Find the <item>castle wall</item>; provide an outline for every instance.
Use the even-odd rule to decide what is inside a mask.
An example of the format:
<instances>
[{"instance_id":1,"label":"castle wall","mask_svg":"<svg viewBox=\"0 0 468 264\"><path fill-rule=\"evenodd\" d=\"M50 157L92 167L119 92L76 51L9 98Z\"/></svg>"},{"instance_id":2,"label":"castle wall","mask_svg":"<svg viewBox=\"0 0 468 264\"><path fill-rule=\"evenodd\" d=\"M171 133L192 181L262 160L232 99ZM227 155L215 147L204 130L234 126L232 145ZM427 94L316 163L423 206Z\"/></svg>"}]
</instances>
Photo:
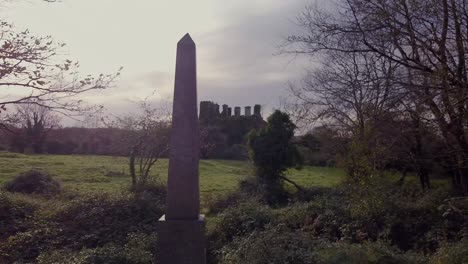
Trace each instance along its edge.
<instances>
[{"instance_id":1,"label":"castle wall","mask_svg":"<svg viewBox=\"0 0 468 264\"><path fill-rule=\"evenodd\" d=\"M220 113L220 105L214 102L208 101L201 101L199 109L200 109L199 120L207 121L211 121L220 118L224 118L231 117L234 113L234 117L238 117L242 116L241 113L241 107L235 106L233 114L233 109L226 104L222 104L222 110ZM253 116L261 117L261 107L258 103L253 107L254 113L253 111ZM244 112L244 116L248 117L252 116L252 106L246 106Z\"/></svg>"}]
</instances>

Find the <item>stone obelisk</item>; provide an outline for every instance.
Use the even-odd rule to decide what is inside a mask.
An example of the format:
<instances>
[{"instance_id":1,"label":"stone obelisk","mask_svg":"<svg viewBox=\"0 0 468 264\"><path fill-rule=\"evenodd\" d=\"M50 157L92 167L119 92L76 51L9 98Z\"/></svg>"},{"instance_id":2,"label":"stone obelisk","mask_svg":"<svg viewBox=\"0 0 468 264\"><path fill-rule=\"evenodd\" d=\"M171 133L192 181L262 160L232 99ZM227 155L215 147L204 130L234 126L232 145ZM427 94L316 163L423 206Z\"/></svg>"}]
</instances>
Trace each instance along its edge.
<instances>
[{"instance_id":1,"label":"stone obelisk","mask_svg":"<svg viewBox=\"0 0 468 264\"><path fill-rule=\"evenodd\" d=\"M200 215L199 184L199 143L197 97L196 62L196 53L195 44L188 33L177 44L175 83L173 103L172 123L167 196L166 213L159 221L158 251L159 262L163 264L186 264L190 263L197 264L206 264L205 229L204 216Z\"/></svg>"}]
</instances>

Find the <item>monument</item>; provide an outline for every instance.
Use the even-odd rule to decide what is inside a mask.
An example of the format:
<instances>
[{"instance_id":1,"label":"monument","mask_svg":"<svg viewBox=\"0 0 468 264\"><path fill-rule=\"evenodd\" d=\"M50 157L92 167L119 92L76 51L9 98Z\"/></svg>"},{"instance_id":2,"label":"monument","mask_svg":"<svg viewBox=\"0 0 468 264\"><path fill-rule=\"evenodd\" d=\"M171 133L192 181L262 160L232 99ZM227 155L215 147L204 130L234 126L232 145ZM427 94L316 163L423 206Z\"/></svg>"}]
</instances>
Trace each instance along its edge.
<instances>
[{"instance_id":1,"label":"monument","mask_svg":"<svg viewBox=\"0 0 468 264\"><path fill-rule=\"evenodd\" d=\"M196 61L195 44L188 33L177 44L176 66L173 105L168 182L166 210L166 214L159 219L158 234L158 252L159 263L166 264L206 264L205 225L204 216L199 214L200 210L199 189L199 142L197 98Z\"/></svg>"}]
</instances>

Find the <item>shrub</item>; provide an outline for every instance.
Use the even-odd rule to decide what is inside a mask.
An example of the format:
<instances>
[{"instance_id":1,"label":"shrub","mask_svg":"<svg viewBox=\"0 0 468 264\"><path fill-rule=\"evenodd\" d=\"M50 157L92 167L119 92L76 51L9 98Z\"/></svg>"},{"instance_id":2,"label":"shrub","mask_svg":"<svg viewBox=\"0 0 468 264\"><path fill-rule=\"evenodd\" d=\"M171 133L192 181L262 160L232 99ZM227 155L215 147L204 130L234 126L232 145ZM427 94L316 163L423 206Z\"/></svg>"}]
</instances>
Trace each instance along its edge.
<instances>
[{"instance_id":1,"label":"shrub","mask_svg":"<svg viewBox=\"0 0 468 264\"><path fill-rule=\"evenodd\" d=\"M11 181L5 184L5 189L10 192L16 192L28 194L57 194L62 191L62 187L61 183L57 180L53 179L49 174L42 172L34 170L30 170L19 175Z\"/></svg>"},{"instance_id":2,"label":"shrub","mask_svg":"<svg viewBox=\"0 0 468 264\"><path fill-rule=\"evenodd\" d=\"M257 195L261 192L261 188L258 183L258 182L255 177L248 177L246 178L241 180L239 184L239 191L251 195Z\"/></svg>"},{"instance_id":3,"label":"shrub","mask_svg":"<svg viewBox=\"0 0 468 264\"><path fill-rule=\"evenodd\" d=\"M293 232L283 231L277 227L275 228L270 228L264 231L255 231L244 237L237 238L234 242L224 247L220 251L220 263L233 264L241 263L258 264L297 264L316 263L316 258L313 253L314 248L318 242L311 239L304 232Z\"/></svg>"},{"instance_id":4,"label":"shrub","mask_svg":"<svg viewBox=\"0 0 468 264\"><path fill-rule=\"evenodd\" d=\"M272 215L271 210L267 207L253 201L251 201L242 203L235 207L229 208L222 213L218 215L214 225L210 229L208 233L209 249L209 253L216 255L209 255L209 258L217 258L216 253L225 245L233 241L237 237L241 237L249 234L254 231L263 230L267 224L269 224L272 220Z\"/></svg>"},{"instance_id":5,"label":"shrub","mask_svg":"<svg viewBox=\"0 0 468 264\"><path fill-rule=\"evenodd\" d=\"M377 242L372 243L357 244L339 243L334 243L318 249L316 253L317 257L317 263L337 264L400 264L421 263L425 263L423 257L417 257L410 254L404 254L397 250L384 244Z\"/></svg>"},{"instance_id":6,"label":"shrub","mask_svg":"<svg viewBox=\"0 0 468 264\"><path fill-rule=\"evenodd\" d=\"M132 248L140 247L139 241L155 240L154 238L143 240L142 235L146 234L153 237L156 229L157 220L163 213L163 206L158 199L149 195L136 196L129 194L116 195L118 196L102 195L95 195L76 198L64 204L60 204L51 208L44 208L42 212L35 214L38 218L32 220L36 224L29 229L11 236L0 244L0 263L28 263L35 262L39 254L47 254L43 258L51 258L55 255L68 254L72 251L74 258L87 260L92 257L92 261L83 263L135 263L133 262L120 262L120 255L116 255L116 262L98 262L106 258L98 256L111 256L112 252L122 252L125 247ZM93 251L88 251L78 254L82 249L93 249Z\"/></svg>"},{"instance_id":7,"label":"shrub","mask_svg":"<svg viewBox=\"0 0 468 264\"><path fill-rule=\"evenodd\" d=\"M84 249L78 252L69 250L56 250L44 253L40 255L37 259L37 264L54 264L62 263L85 264L89 264L88 260L94 250L90 249Z\"/></svg>"},{"instance_id":8,"label":"shrub","mask_svg":"<svg viewBox=\"0 0 468 264\"><path fill-rule=\"evenodd\" d=\"M269 118L266 126L257 131L253 130L249 133L247 143L250 158L255 169L255 175L258 183L262 190L263 201L271 205L281 203L286 201L287 197L286 193L282 185L283 181L291 181L285 178L284 174L287 169L293 167L301 168L302 162L302 158L299 153L296 146L292 141L294 136L294 131L296 127L290 119L289 115L278 110L276 110Z\"/></svg>"},{"instance_id":9,"label":"shrub","mask_svg":"<svg viewBox=\"0 0 468 264\"><path fill-rule=\"evenodd\" d=\"M131 264L142 264L153 263L154 256L153 252L156 247L155 243L156 239L156 236L139 233L134 233L129 235L127 243L123 246L112 243L106 244L105 246L92 249L83 249L78 251L64 250L55 250L42 253L37 259L38 264L53 264L62 263L85 264L109 264L113 263L118 264L122 263Z\"/></svg>"},{"instance_id":10,"label":"shrub","mask_svg":"<svg viewBox=\"0 0 468 264\"><path fill-rule=\"evenodd\" d=\"M454 264L464 264L468 263L468 241L461 241L457 243L447 244L443 245L437 252L437 253L432 256L430 263L433 264L443 264L447 263Z\"/></svg>"},{"instance_id":11,"label":"shrub","mask_svg":"<svg viewBox=\"0 0 468 264\"><path fill-rule=\"evenodd\" d=\"M33 203L25 198L20 196L6 193L0 193L0 241L5 239L14 234L22 231L26 229L30 226L29 220L38 207L38 205Z\"/></svg>"},{"instance_id":12,"label":"shrub","mask_svg":"<svg viewBox=\"0 0 468 264\"><path fill-rule=\"evenodd\" d=\"M311 238L308 234L300 231L292 232L278 226L259 232L253 232L247 236L237 239L232 243L223 248L220 252L222 263L226 263L277 264L290 263L298 264L307 263L330 264L397 264L424 263L424 257L419 258L410 254L404 254L393 248L381 243L366 243L362 244L336 243L331 243L326 240L316 239Z\"/></svg>"},{"instance_id":13,"label":"shrub","mask_svg":"<svg viewBox=\"0 0 468 264\"><path fill-rule=\"evenodd\" d=\"M156 180L152 179L151 180L146 182L147 183L139 183L138 182L136 186L130 186L130 191L136 195L137 196L144 196L145 199L153 199L157 200L160 205L165 204L167 192L167 188L166 185Z\"/></svg>"},{"instance_id":14,"label":"shrub","mask_svg":"<svg viewBox=\"0 0 468 264\"><path fill-rule=\"evenodd\" d=\"M0 263L32 263L40 253L48 249L49 245L54 243L61 244L67 239L61 233L59 229L47 227L34 227L26 231L17 233L14 235L9 237L4 243L0 243Z\"/></svg>"},{"instance_id":15,"label":"shrub","mask_svg":"<svg viewBox=\"0 0 468 264\"><path fill-rule=\"evenodd\" d=\"M444 221L444 225L445 235L447 238L464 239L468 240L468 197L456 197L454 198L445 199L441 205L438 208L439 213L442 214Z\"/></svg>"},{"instance_id":16,"label":"shrub","mask_svg":"<svg viewBox=\"0 0 468 264\"><path fill-rule=\"evenodd\" d=\"M236 190L237 191L232 191L225 194L213 196L209 194L205 200L205 205L208 214L219 214L227 209L232 208L238 205L238 204L247 202L258 201L258 198L246 193Z\"/></svg>"},{"instance_id":17,"label":"shrub","mask_svg":"<svg viewBox=\"0 0 468 264\"><path fill-rule=\"evenodd\" d=\"M338 189L337 187L333 188L327 187L314 186L312 187L305 188L300 191L301 192L296 192L294 196L292 197L294 201L301 202L308 202L324 196L335 199L339 198L343 196L343 194L339 187Z\"/></svg>"},{"instance_id":18,"label":"shrub","mask_svg":"<svg viewBox=\"0 0 468 264\"><path fill-rule=\"evenodd\" d=\"M102 246L108 242L121 243L124 241L128 233L137 232L145 232L150 233L154 231L157 220L163 213L163 206L159 200L148 195L135 197L131 195L112 196L104 195L95 195L75 200L53 213L50 217L50 221L56 222L58 226L62 231L63 236L67 238L67 244L75 248L86 247L92 248Z\"/></svg>"},{"instance_id":19,"label":"shrub","mask_svg":"<svg viewBox=\"0 0 468 264\"><path fill-rule=\"evenodd\" d=\"M277 184L268 184L260 181L256 178L252 177L248 177L240 182L239 187L239 191L249 195L256 198L256 200L272 206L283 206L287 204L289 199L289 194L283 187L281 183Z\"/></svg>"},{"instance_id":20,"label":"shrub","mask_svg":"<svg viewBox=\"0 0 468 264\"><path fill-rule=\"evenodd\" d=\"M269 208L260 204L253 202L247 202L239 205L238 207L230 208L219 215L219 222L213 233L220 236L221 240L225 242L231 241L235 236L242 236L256 230L262 230L266 225L272 221L272 214Z\"/></svg>"}]
</instances>

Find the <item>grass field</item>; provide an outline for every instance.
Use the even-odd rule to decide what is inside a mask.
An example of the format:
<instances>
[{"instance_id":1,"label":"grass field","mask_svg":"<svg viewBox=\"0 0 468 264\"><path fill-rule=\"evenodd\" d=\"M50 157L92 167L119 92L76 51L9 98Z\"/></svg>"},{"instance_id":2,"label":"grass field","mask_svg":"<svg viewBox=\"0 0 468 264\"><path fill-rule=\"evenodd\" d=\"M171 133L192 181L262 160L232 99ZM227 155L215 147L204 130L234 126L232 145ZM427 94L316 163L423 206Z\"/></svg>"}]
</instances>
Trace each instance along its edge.
<instances>
[{"instance_id":1,"label":"grass field","mask_svg":"<svg viewBox=\"0 0 468 264\"><path fill-rule=\"evenodd\" d=\"M127 158L121 157L95 156L61 155L28 155L4 152L0 152L0 185L22 172L32 169L37 169L48 172L61 180L66 189L82 192L116 192L129 186L130 178L128 171ZM252 173L249 163L245 161L219 160L200 160L200 185L202 198L207 195L216 195L234 189L240 180ZM301 171L293 169L287 172L288 177L303 186L332 186L339 183L344 173L341 169L305 166ZM162 181L167 180L168 161L164 159L157 162L152 173Z\"/></svg>"}]
</instances>

